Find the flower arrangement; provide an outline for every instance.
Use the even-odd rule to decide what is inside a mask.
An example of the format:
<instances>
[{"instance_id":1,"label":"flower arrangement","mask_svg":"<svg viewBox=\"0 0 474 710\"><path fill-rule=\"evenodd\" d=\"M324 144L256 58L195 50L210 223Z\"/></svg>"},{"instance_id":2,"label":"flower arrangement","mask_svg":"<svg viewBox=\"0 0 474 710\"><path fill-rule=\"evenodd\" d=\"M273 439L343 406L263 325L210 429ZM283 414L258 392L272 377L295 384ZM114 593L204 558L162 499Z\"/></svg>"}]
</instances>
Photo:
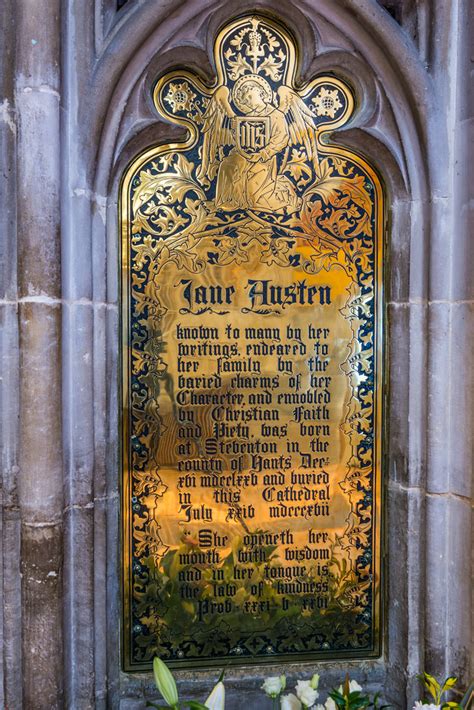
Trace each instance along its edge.
<instances>
[{"instance_id":1,"label":"flower arrangement","mask_svg":"<svg viewBox=\"0 0 474 710\"><path fill-rule=\"evenodd\" d=\"M369 695L364 695L361 687L358 683L347 676L344 684L333 690L329 693L325 703L316 705L316 701L319 697L318 687L319 683L319 674L314 674L310 680L300 680L296 682L295 693L280 696L286 685L286 680L284 676L277 678L268 678L261 687L273 700L273 707L282 710L362 710L366 708L373 708L381 710L391 706L385 705L379 706L379 693L375 694L372 699Z\"/></svg>"},{"instance_id":2,"label":"flower arrangement","mask_svg":"<svg viewBox=\"0 0 474 710\"><path fill-rule=\"evenodd\" d=\"M204 704L194 701L186 701L182 702L179 700L177 687L173 675L161 659L155 657L153 663L153 670L155 685L166 703L166 706L159 706L151 702L147 702L147 707L162 708L166 708L169 710L179 710L185 706L191 710L224 710L225 706L225 690L223 682L223 671L211 693Z\"/></svg>"},{"instance_id":3,"label":"flower arrangement","mask_svg":"<svg viewBox=\"0 0 474 710\"><path fill-rule=\"evenodd\" d=\"M324 704L315 704L319 697L319 676L316 672L309 680L297 680L294 693L283 694L287 685L285 675L268 677L260 687L272 701L273 710L367 710L371 707L375 710L384 710L392 706L380 704L380 693L366 694L358 683L347 675L343 684L329 692ZM211 693L204 703L193 701L180 701L176 684L172 674L161 659L155 658L153 662L154 683L167 705L159 706L151 702L147 702L147 707L164 708L171 710L181 710L185 708L192 710L225 710L225 690L223 680L224 670L221 674ZM457 684L457 678L450 676L441 684L433 676L424 673L419 677L430 697L429 701L416 701L413 710L463 710L457 702L444 700L443 696Z\"/></svg>"},{"instance_id":4,"label":"flower arrangement","mask_svg":"<svg viewBox=\"0 0 474 710\"><path fill-rule=\"evenodd\" d=\"M299 680L296 685L296 695L290 694L280 697L282 692L286 686L286 677L282 675L278 677L271 677L265 680L262 688L268 696L272 698L274 708L280 708L283 710L292 710L298 708L312 708L319 695L317 689L319 682L319 674L314 674L310 680Z\"/></svg>"},{"instance_id":5,"label":"flower arrangement","mask_svg":"<svg viewBox=\"0 0 474 710\"><path fill-rule=\"evenodd\" d=\"M442 702L443 695L454 687L457 682L457 678L452 676L448 677L442 684L434 677L425 672L418 677L422 682L426 690L431 697L428 702L420 701L416 701L413 710L447 710L450 708L461 710L461 706L457 702L451 701L446 701Z\"/></svg>"}]
</instances>

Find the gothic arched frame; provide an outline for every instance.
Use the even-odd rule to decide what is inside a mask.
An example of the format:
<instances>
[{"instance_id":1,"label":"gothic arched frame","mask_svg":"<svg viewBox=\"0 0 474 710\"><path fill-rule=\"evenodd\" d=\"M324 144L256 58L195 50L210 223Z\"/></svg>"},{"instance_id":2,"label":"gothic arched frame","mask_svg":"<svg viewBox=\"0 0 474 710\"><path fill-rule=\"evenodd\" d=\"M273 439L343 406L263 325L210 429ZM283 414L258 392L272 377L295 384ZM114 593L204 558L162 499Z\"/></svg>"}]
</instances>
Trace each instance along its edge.
<instances>
[{"instance_id":1,"label":"gothic arched frame","mask_svg":"<svg viewBox=\"0 0 474 710\"><path fill-rule=\"evenodd\" d=\"M320 119L316 136L318 154L323 158L332 156L351 161L360 167L373 183L375 191L373 199L375 242L375 328L376 430L373 492L375 496L373 517L377 519L371 548L374 554L374 567L371 573L376 578L373 594L374 623L373 628L376 638L371 650L333 652L333 657L379 656L380 651L381 533L382 491L381 480L382 476L383 328L384 315L383 298L383 250L385 235L384 196L381 181L366 159L353 150L346 149L329 142L325 137L331 132L347 123L354 111L353 94L349 86L332 75L322 75L300 87L295 82L297 65L296 44L287 33L289 64L286 83L291 89L291 100L297 101L309 96L314 98L318 89L338 97L339 110L336 117ZM223 61L219 61L224 37L244 21L236 20L223 27L216 40L217 77L213 86L204 85L196 74L177 69L167 73L157 81L153 93L155 105L160 115L186 127L189 132L185 141L150 148L133 160L123 177L121 191L122 267L123 401L124 412L129 411L129 392L127 384L130 376L130 284L130 254L131 224L134 217L131 199L132 185L139 185L142 171L171 151L181 154L191 151L200 139L200 133L187 108L175 110L177 103L172 100L170 110L163 103L164 90L186 92L196 98L194 91L200 91L206 102L211 101L216 89L224 84ZM131 575L130 550L133 512L129 509L131 478L128 462L130 458L129 439L130 415L124 415L123 444L124 467L122 509L124 518L124 593L125 615L124 631L125 637L124 648L128 650L131 630L129 619L132 587ZM147 663L130 664L129 652L125 650L126 667L147 667ZM259 16L270 26L282 27L265 16ZM145 492L154 494L151 480L145 484ZM143 537L143 519L139 524L139 536ZM315 651L311 657L325 657L324 653ZM291 660L292 656L282 654L281 660ZM152 196L148 189L145 202ZM333 267L341 267L334 258ZM363 209L358 215L365 220ZM316 186L321 180L320 175L316 180ZM300 107L295 103L296 113ZM272 657L262 660L273 661Z\"/></svg>"}]
</instances>

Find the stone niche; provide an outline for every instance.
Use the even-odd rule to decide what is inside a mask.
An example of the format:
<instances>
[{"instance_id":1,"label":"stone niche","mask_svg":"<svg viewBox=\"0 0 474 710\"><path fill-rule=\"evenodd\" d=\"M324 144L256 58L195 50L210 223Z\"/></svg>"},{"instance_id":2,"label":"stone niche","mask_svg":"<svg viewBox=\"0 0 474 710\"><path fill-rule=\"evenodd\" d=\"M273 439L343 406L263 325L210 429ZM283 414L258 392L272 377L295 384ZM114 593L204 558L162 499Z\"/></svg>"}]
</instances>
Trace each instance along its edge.
<instances>
[{"instance_id":1,"label":"stone niche","mask_svg":"<svg viewBox=\"0 0 474 710\"><path fill-rule=\"evenodd\" d=\"M186 141L187 127L159 114L153 97L157 79L179 69L198 77L201 86L212 87L216 71L213 55L215 39L226 24L253 13L281 24L295 40L299 64L296 89L321 76L347 87L355 105L348 121L327 130L321 146L363 157L384 187L382 320L385 328L383 394L383 493L381 638L377 653L343 659L330 656L230 666L225 675L229 710L263 706L263 677L286 673L290 689L297 678L319 671L323 691L339 684L346 671L369 690L383 688L385 699L401 710L411 708L419 693L417 674L424 669L441 676L456 672L467 687L471 654L470 554L471 512L472 351L469 346L472 308L472 246L467 234L471 216L472 100L468 70L472 25L468 1L401 2L380 4L372 0L258 0L200 0L115 3L48 0L7 0L1 11L5 28L15 22L16 48L9 30L1 49L4 64L1 144L12 170L3 176L2 219L6 219L5 253L18 270L6 280L2 304L2 344L6 374L2 390L5 472L2 538L4 610L2 632L5 659L1 701L7 708L116 708L138 710L157 697L150 672L123 664L121 468L122 365L120 340L122 307L119 199L124 175L136 157L159 146ZM176 669L182 697L203 700L219 673L211 668ZM184 306L192 310L211 294L183 285ZM243 143L270 125L262 120L241 130ZM318 282L300 298L330 298Z\"/></svg>"}]
</instances>

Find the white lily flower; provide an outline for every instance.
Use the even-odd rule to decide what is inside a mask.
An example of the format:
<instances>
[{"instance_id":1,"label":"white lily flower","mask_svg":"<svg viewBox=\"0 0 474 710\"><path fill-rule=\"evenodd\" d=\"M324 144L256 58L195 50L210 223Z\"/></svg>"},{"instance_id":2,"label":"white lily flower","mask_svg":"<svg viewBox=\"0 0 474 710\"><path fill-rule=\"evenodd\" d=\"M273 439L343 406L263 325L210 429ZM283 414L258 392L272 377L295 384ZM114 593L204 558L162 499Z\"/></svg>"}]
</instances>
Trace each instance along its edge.
<instances>
[{"instance_id":1,"label":"white lily flower","mask_svg":"<svg viewBox=\"0 0 474 710\"><path fill-rule=\"evenodd\" d=\"M351 693L357 691L362 691L362 687L359 685L357 681L353 680L349 681L349 692ZM338 690L342 695L343 693L343 685L341 684L338 689Z\"/></svg>"},{"instance_id":2,"label":"white lily flower","mask_svg":"<svg viewBox=\"0 0 474 710\"><path fill-rule=\"evenodd\" d=\"M325 710L337 710L337 707L334 700L332 698L328 698L326 701L324 706Z\"/></svg>"},{"instance_id":3,"label":"white lily flower","mask_svg":"<svg viewBox=\"0 0 474 710\"><path fill-rule=\"evenodd\" d=\"M441 706L442 705L432 704L425 704L421 701L416 701L413 710L440 710Z\"/></svg>"},{"instance_id":4,"label":"white lily flower","mask_svg":"<svg viewBox=\"0 0 474 710\"><path fill-rule=\"evenodd\" d=\"M210 710L225 710L225 690L223 682L219 681L215 686L207 699L204 704Z\"/></svg>"}]
</instances>

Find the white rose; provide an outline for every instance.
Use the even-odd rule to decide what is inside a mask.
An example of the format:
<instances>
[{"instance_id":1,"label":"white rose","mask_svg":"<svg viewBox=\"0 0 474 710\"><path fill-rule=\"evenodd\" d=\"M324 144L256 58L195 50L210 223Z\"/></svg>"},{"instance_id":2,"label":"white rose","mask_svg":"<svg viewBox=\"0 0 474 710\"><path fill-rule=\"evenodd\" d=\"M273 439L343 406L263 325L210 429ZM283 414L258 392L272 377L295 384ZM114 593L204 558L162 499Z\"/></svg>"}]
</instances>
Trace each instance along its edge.
<instances>
[{"instance_id":1,"label":"white rose","mask_svg":"<svg viewBox=\"0 0 474 710\"><path fill-rule=\"evenodd\" d=\"M294 694L289 694L281 697L281 710L301 710L301 703L298 699Z\"/></svg>"},{"instance_id":2,"label":"white rose","mask_svg":"<svg viewBox=\"0 0 474 710\"><path fill-rule=\"evenodd\" d=\"M423 701L416 701L413 710L440 710L441 706L440 705L432 704L425 704L421 702Z\"/></svg>"},{"instance_id":3,"label":"white rose","mask_svg":"<svg viewBox=\"0 0 474 710\"><path fill-rule=\"evenodd\" d=\"M303 705L309 708L314 705L316 700L319 696L319 692L311 687L311 681L298 681L296 685L296 693L299 699Z\"/></svg>"},{"instance_id":4,"label":"white rose","mask_svg":"<svg viewBox=\"0 0 474 710\"><path fill-rule=\"evenodd\" d=\"M271 697L275 697L281 693L285 686L284 675L279 677L270 677L265 680L262 686L262 688L267 695Z\"/></svg>"},{"instance_id":5,"label":"white rose","mask_svg":"<svg viewBox=\"0 0 474 710\"><path fill-rule=\"evenodd\" d=\"M296 692L298 695L298 690L301 690L308 687L311 687L311 681L307 680L298 680L296 684Z\"/></svg>"}]
</instances>

